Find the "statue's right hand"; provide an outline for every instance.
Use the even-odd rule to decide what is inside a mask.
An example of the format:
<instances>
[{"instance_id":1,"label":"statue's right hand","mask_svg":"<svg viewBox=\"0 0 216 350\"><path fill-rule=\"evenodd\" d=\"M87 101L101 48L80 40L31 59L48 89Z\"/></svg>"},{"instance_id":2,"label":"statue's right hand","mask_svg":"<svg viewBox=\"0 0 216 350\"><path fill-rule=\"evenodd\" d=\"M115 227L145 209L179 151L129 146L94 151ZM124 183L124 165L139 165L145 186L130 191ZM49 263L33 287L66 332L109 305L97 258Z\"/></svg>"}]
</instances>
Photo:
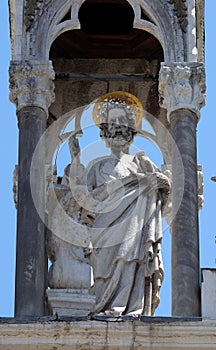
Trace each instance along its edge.
<instances>
[{"instance_id":1,"label":"statue's right hand","mask_svg":"<svg viewBox=\"0 0 216 350\"><path fill-rule=\"evenodd\" d=\"M160 172L154 172L153 174L157 182L157 185L159 189L164 189L168 191L170 189L171 185L169 180L167 176Z\"/></svg>"}]
</instances>

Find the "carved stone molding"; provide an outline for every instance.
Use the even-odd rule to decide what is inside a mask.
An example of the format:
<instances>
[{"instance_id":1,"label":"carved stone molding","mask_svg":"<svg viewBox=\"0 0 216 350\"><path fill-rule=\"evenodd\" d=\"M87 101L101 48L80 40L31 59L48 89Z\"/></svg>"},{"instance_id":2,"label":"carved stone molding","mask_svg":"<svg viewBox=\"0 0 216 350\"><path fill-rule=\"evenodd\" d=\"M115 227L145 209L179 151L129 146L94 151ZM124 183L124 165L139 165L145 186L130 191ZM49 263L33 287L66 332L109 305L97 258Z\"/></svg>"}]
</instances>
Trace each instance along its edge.
<instances>
[{"instance_id":1,"label":"carved stone molding","mask_svg":"<svg viewBox=\"0 0 216 350\"><path fill-rule=\"evenodd\" d=\"M186 34L187 30L188 23L187 14L187 0L169 0L169 3L173 5L174 9L175 12L179 20L182 29Z\"/></svg>"},{"instance_id":2,"label":"carved stone molding","mask_svg":"<svg viewBox=\"0 0 216 350\"><path fill-rule=\"evenodd\" d=\"M10 81L10 99L16 106L18 111L24 107L29 106L34 106L39 107L45 110L45 111L48 116L48 109L52 102L54 102L55 97L54 92L54 85L53 81L55 76L51 61L40 62L38 61L12 61L9 69Z\"/></svg>"},{"instance_id":3,"label":"carved stone molding","mask_svg":"<svg viewBox=\"0 0 216 350\"><path fill-rule=\"evenodd\" d=\"M204 62L205 60L205 4L203 0L196 0L196 24L196 33L197 41L198 57L198 61L200 62Z\"/></svg>"},{"instance_id":4,"label":"carved stone molding","mask_svg":"<svg viewBox=\"0 0 216 350\"><path fill-rule=\"evenodd\" d=\"M205 94L206 90L205 81L205 72L204 65L200 63L175 63L168 65L164 63L161 67L159 77L159 95L160 103L161 107L167 109L167 113L168 121L170 121L170 114L174 111L180 109L188 109L196 113L199 120L200 113L200 109L205 105Z\"/></svg>"}]
</instances>

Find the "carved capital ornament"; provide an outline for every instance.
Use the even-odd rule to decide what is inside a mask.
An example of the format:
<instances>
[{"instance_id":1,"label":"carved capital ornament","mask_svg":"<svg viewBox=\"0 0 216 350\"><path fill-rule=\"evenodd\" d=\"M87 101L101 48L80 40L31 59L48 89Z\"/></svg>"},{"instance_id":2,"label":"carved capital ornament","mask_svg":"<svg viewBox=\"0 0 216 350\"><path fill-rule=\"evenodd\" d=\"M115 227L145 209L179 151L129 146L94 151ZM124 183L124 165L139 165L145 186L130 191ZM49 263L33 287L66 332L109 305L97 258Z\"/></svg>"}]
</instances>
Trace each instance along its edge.
<instances>
[{"instance_id":1,"label":"carved capital ornament","mask_svg":"<svg viewBox=\"0 0 216 350\"><path fill-rule=\"evenodd\" d=\"M24 107L29 106L34 106L42 108L48 116L48 109L52 102L54 102L55 97L54 92L54 85L53 81L55 77L55 74L52 65L50 61L41 62L37 61L12 61L9 69L10 79L10 99L16 106L18 111Z\"/></svg>"},{"instance_id":2,"label":"carved capital ornament","mask_svg":"<svg viewBox=\"0 0 216 350\"><path fill-rule=\"evenodd\" d=\"M171 113L179 109L187 109L195 112L199 120L200 114L200 110L205 104L205 94L206 90L205 81L205 72L203 64L197 63L175 63L168 65L164 63L160 69L159 80L159 98L161 107L167 109L167 115L169 122Z\"/></svg>"}]
</instances>

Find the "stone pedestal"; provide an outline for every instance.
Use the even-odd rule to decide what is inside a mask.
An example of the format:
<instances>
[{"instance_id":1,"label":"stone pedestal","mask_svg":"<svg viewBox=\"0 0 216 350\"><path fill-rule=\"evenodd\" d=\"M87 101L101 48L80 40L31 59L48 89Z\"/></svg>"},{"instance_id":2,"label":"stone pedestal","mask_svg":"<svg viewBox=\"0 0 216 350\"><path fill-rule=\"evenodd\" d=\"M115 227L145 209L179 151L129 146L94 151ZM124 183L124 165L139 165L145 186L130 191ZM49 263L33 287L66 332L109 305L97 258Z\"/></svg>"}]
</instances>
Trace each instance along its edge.
<instances>
[{"instance_id":1,"label":"stone pedestal","mask_svg":"<svg viewBox=\"0 0 216 350\"><path fill-rule=\"evenodd\" d=\"M216 320L216 269L212 269L204 268L206 269L202 269L202 286L201 291L202 311L202 317L206 319L212 319Z\"/></svg>"},{"instance_id":2,"label":"stone pedestal","mask_svg":"<svg viewBox=\"0 0 216 350\"><path fill-rule=\"evenodd\" d=\"M95 304L95 296L89 294L88 289L48 289L47 292L48 302L53 314L53 315L58 314L58 316L68 316L72 317L76 316L78 317L83 316L87 316L93 311Z\"/></svg>"}]
</instances>

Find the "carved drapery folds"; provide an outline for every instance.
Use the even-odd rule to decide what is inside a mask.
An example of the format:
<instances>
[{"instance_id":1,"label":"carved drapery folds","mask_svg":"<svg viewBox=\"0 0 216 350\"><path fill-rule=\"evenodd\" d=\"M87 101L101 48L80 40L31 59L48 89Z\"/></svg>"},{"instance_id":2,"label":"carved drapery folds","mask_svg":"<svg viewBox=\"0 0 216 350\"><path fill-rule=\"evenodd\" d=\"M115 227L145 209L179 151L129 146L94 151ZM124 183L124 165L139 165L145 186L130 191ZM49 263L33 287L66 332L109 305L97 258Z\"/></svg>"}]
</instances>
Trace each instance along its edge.
<instances>
[{"instance_id":1,"label":"carved drapery folds","mask_svg":"<svg viewBox=\"0 0 216 350\"><path fill-rule=\"evenodd\" d=\"M33 61L25 61L21 62L17 61L12 61L10 67L9 71L10 77L10 99L17 107L17 111L27 106L34 106L42 108L48 116L48 109L52 102L54 102L55 95L54 94L54 85L53 81L55 77L55 74L50 61L43 62Z\"/></svg>"},{"instance_id":2,"label":"carved drapery folds","mask_svg":"<svg viewBox=\"0 0 216 350\"><path fill-rule=\"evenodd\" d=\"M185 32L186 34L187 30L188 23L187 14L187 0L169 0L169 3L173 5L174 9L175 12L179 20L179 22L184 33Z\"/></svg>"},{"instance_id":3,"label":"carved drapery folds","mask_svg":"<svg viewBox=\"0 0 216 350\"><path fill-rule=\"evenodd\" d=\"M205 105L205 93L206 89L205 82L205 72L203 64L197 63L174 63L170 65L163 64L160 71L159 80L159 87L160 103L161 107L167 109L167 113L168 120L170 120L170 116L173 111L180 109L187 109L192 111L196 113L199 120L200 113L200 109Z\"/></svg>"}]
</instances>

